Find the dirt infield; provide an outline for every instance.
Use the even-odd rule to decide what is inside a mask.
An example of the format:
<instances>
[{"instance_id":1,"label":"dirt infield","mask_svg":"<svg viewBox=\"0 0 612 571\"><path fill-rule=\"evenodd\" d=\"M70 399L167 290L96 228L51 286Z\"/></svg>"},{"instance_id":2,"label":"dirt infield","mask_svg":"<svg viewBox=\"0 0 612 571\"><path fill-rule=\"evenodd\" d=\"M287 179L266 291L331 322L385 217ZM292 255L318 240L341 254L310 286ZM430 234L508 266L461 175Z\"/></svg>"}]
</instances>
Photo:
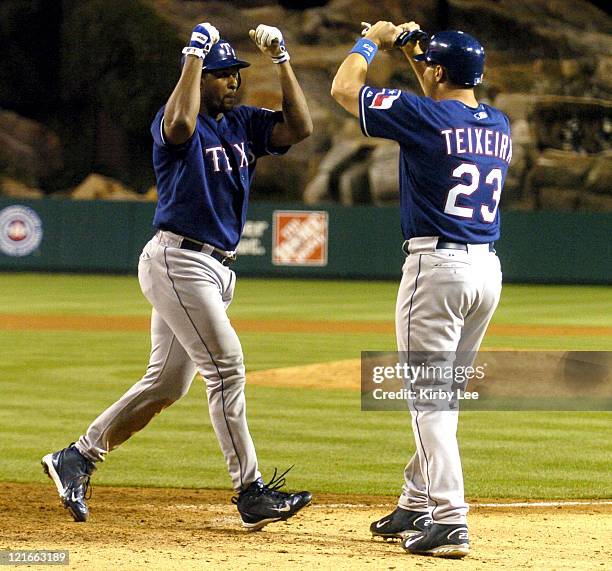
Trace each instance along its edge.
<instances>
[{"instance_id":1,"label":"dirt infield","mask_svg":"<svg viewBox=\"0 0 612 571\"><path fill-rule=\"evenodd\" d=\"M147 331L150 326L149 316L132 316L54 315L8 314L0 314L0 330L52 330L75 331ZM236 319L231 321L238 332L299 333L368 333L395 334L395 327L393 321L385 322L359 321L273 320L258 320ZM612 327L600 326L573 326L569 325L559 326L535 325L493 324L488 329L489 335L512 336L543 336L547 337L582 336L612 336Z\"/></svg>"},{"instance_id":2,"label":"dirt infield","mask_svg":"<svg viewBox=\"0 0 612 571\"><path fill-rule=\"evenodd\" d=\"M98 487L90 501L92 516L86 524L76 524L61 506L53 485L9 484L0 484L0 549L69 549L71 569L191 569L214 568L233 569L256 568L292 569L397 569L414 567L444 569L606 569L612 558L609 541L612 536L612 502L550 507L473 507L470 516L472 553L460 562L412 556L405 553L399 544L371 539L368 529L370 521L383 515L393 507L394 498L321 495L316 496L313 505L289 522L270 525L262 532L250 533L243 531L228 492L201 490L116 488Z\"/></svg>"}]
</instances>

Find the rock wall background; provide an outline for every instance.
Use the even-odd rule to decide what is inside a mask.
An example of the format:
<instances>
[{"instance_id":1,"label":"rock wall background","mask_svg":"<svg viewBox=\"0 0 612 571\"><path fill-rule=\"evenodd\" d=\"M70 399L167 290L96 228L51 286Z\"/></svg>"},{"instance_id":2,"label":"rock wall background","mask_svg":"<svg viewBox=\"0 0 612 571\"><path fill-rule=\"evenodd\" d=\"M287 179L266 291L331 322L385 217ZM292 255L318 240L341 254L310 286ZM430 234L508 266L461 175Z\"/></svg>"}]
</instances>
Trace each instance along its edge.
<instances>
[{"instance_id":1,"label":"rock wall background","mask_svg":"<svg viewBox=\"0 0 612 571\"><path fill-rule=\"evenodd\" d=\"M397 202L397 151L396 144L362 137L357 122L334 102L328 92L334 73L359 33L359 22L386 19L399 23L415 19L428 32L446 28L464 29L481 39L487 51L487 64L479 98L504 110L511 118L515 150L502 204L516 208L612 209L611 161L612 103L612 17L586 0L419 0L333 0L310 9L301 7L325 3L284 1L66 0L57 2L8 0L0 6L0 42L7 56L0 66L0 183L3 192L72 193L81 197L154 198L148 127L155 112L165 101L177 78L180 49L195 23L210 20L253 67L243 71L242 101L271 108L280 106L280 94L273 66L251 43L247 31L260 23L279 26L284 32L294 68L306 94L315 124L315 134L281 159L263 159L259 164L253 196L264 199L303 200L310 205L323 202L393 204ZM379 53L369 71L368 83L417 91L418 87L401 53ZM33 45L27 32L43 39Z\"/></svg>"}]
</instances>

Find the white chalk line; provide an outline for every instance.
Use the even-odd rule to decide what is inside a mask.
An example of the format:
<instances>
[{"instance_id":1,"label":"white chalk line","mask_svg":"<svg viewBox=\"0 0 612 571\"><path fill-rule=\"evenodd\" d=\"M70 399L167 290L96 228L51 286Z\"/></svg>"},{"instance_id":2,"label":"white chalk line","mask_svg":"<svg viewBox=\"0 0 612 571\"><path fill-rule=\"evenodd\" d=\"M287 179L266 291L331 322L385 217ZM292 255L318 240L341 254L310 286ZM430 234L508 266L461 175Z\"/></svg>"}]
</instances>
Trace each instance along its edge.
<instances>
[{"instance_id":1,"label":"white chalk line","mask_svg":"<svg viewBox=\"0 0 612 571\"><path fill-rule=\"evenodd\" d=\"M534 508L587 506L601 506L612 505L612 500L572 501L567 500L560 501L509 502L489 503L471 503L469 507L476 508ZM391 504L367 504L341 503L319 504L313 503L309 509L317 509L321 510L332 509L346 509L389 508ZM163 509L172 510L197 511L217 511L219 506L224 506L227 504L212 504L204 503L202 504L177 504L168 506Z\"/></svg>"},{"instance_id":2,"label":"white chalk line","mask_svg":"<svg viewBox=\"0 0 612 571\"><path fill-rule=\"evenodd\" d=\"M495 508L506 507L552 507L575 506L589 506L608 505L612 505L612 501L597 500L599 501L567 501L545 502L520 502L498 503L482 503L472 504L476 507L491 507Z\"/></svg>"},{"instance_id":3,"label":"white chalk line","mask_svg":"<svg viewBox=\"0 0 612 571\"><path fill-rule=\"evenodd\" d=\"M583 506L593 506L612 505L612 501L605 500L583 501L563 501L520 502L488 503L469 503L470 507L479 508L485 507L488 508L523 508L546 507ZM389 504L361 504L339 503L337 504L320 504L322 505L313 504L312 508L319 509L351 509L380 508L389 507Z\"/></svg>"}]
</instances>

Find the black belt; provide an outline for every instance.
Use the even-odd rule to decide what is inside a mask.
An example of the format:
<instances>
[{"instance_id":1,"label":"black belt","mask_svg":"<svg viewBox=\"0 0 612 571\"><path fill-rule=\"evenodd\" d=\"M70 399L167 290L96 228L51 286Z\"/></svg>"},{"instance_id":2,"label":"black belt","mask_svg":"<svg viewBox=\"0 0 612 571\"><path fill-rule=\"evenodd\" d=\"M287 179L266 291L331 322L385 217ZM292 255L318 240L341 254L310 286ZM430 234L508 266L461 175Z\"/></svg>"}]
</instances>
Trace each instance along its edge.
<instances>
[{"instance_id":1,"label":"black belt","mask_svg":"<svg viewBox=\"0 0 612 571\"><path fill-rule=\"evenodd\" d=\"M236 254L234 253L229 255L224 251L206 244L201 243L187 238L183 238L179 247L181 249L185 249L193 251L203 252L209 255L218 261L224 266L228 266L236 260ZM212 247L212 251L205 251Z\"/></svg>"},{"instance_id":2,"label":"black belt","mask_svg":"<svg viewBox=\"0 0 612 571\"><path fill-rule=\"evenodd\" d=\"M438 240L436 247L437 250L446 249L468 251L468 245L465 243L451 242ZM406 254L409 254L408 248L409 242L406 240L403 245L403 249ZM489 243L488 246L490 252L495 252L494 243Z\"/></svg>"},{"instance_id":3,"label":"black belt","mask_svg":"<svg viewBox=\"0 0 612 571\"><path fill-rule=\"evenodd\" d=\"M468 251L468 245L464 243L451 242L443 241L438 241L436 248L437 250L444 249L450 249L457 250ZM481 245L488 245L489 252L496 252L494 248L494 242L486 244Z\"/></svg>"},{"instance_id":4,"label":"black belt","mask_svg":"<svg viewBox=\"0 0 612 571\"><path fill-rule=\"evenodd\" d=\"M461 243L441 241L438 241L436 248L438 250L442 249L446 249L459 250L468 251L468 247L467 244Z\"/></svg>"}]
</instances>

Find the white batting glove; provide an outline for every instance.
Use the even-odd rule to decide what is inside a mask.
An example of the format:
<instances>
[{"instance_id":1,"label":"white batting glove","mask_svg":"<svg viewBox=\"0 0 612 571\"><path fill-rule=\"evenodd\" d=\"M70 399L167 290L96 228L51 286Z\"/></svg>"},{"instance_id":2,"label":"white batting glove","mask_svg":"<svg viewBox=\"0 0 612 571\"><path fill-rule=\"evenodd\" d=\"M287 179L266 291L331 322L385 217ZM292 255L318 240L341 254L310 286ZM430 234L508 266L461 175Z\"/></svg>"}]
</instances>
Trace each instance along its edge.
<instances>
[{"instance_id":1,"label":"white batting glove","mask_svg":"<svg viewBox=\"0 0 612 571\"><path fill-rule=\"evenodd\" d=\"M270 57L274 63L279 64L289 61L290 57L285 44L281 31L275 27L260 24L255 30L250 30L249 35L250 37L262 52Z\"/></svg>"},{"instance_id":2,"label":"white batting glove","mask_svg":"<svg viewBox=\"0 0 612 571\"><path fill-rule=\"evenodd\" d=\"M220 35L217 29L208 22L198 24L193 30L191 36L189 45L182 50L182 54L189 55L194 55L202 60L208 54L211 48L219 39Z\"/></svg>"}]
</instances>

